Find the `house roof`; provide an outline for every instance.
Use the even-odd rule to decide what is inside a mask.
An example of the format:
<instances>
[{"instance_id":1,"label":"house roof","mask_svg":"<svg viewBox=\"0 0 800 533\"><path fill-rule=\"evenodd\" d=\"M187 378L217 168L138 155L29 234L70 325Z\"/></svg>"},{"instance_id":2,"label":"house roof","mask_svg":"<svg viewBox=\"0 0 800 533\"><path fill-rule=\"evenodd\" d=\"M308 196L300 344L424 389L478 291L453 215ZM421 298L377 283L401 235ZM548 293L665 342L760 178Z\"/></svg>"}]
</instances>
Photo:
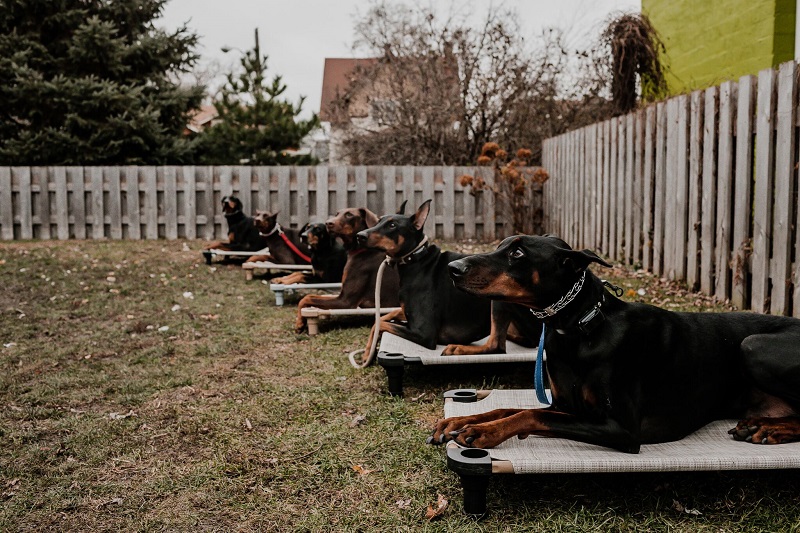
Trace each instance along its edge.
<instances>
[{"instance_id":1,"label":"house roof","mask_svg":"<svg viewBox=\"0 0 800 533\"><path fill-rule=\"evenodd\" d=\"M368 66L377 62L379 58L326 58L325 61L319 118L323 121L331 121L330 106L337 96L347 90L354 78L356 68L360 66Z\"/></svg>"},{"instance_id":2,"label":"house roof","mask_svg":"<svg viewBox=\"0 0 800 533\"><path fill-rule=\"evenodd\" d=\"M193 112L189 118L189 122L186 127L189 130L196 133L200 132L204 126L219 116L219 115L214 105L202 105L201 107Z\"/></svg>"}]
</instances>

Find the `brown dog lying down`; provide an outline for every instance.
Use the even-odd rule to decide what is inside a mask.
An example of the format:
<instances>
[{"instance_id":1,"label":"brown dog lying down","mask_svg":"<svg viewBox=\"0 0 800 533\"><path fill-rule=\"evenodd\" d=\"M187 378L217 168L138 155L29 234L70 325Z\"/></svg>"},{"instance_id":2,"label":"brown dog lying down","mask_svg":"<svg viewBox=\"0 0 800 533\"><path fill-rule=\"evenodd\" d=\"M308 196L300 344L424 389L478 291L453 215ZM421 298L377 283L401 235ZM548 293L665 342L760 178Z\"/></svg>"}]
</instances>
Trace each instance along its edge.
<instances>
[{"instance_id":1,"label":"brown dog lying down","mask_svg":"<svg viewBox=\"0 0 800 533\"><path fill-rule=\"evenodd\" d=\"M323 309L347 309L360 307L365 308L374 307L376 282L378 270L385 257L385 253L380 250L370 249L357 243L356 234L376 224L379 218L367 208L345 208L326 221L328 232L340 238L347 252L347 260L342 278L342 289L338 295L307 295L298 303L295 327L296 332L301 332L307 327L300 311L307 307L315 307ZM381 288L381 307L399 307L399 281L396 268L385 268ZM386 320L398 317L400 313L391 313L382 318Z\"/></svg>"},{"instance_id":2,"label":"brown dog lying down","mask_svg":"<svg viewBox=\"0 0 800 533\"><path fill-rule=\"evenodd\" d=\"M300 230L282 227L277 221L278 212L272 213L265 211L257 211L253 219L253 223L269 249L269 254L249 257L248 262L269 261L278 264L310 264L312 251L308 244L302 242L300 236Z\"/></svg>"}]
</instances>

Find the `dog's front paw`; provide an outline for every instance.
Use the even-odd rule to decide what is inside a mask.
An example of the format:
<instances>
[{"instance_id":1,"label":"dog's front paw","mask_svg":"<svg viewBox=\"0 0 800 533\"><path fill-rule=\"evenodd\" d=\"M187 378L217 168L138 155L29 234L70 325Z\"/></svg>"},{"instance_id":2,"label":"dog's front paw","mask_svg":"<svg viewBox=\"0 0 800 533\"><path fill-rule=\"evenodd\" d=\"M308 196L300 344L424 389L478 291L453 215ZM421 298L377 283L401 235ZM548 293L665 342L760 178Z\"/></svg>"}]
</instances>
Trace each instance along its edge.
<instances>
[{"instance_id":1,"label":"dog's front paw","mask_svg":"<svg viewBox=\"0 0 800 533\"><path fill-rule=\"evenodd\" d=\"M307 325L305 321L303 320L297 320L295 323L294 327L294 331L296 334L300 334L304 333L307 329Z\"/></svg>"},{"instance_id":2,"label":"dog's front paw","mask_svg":"<svg viewBox=\"0 0 800 533\"><path fill-rule=\"evenodd\" d=\"M754 443L755 444L780 444L794 442L800 440L800 422L796 417L778 418L766 418L759 417L745 419L738 422L737 426L727 432L733 436L734 440Z\"/></svg>"},{"instance_id":3,"label":"dog's front paw","mask_svg":"<svg viewBox=\"0 0 800 533\"><path fill-rule=\"evenodd\" d=\"M445 347L441 355L465 355L462 345L454 344L450 344Z\"/></svg>"}]
</instances>

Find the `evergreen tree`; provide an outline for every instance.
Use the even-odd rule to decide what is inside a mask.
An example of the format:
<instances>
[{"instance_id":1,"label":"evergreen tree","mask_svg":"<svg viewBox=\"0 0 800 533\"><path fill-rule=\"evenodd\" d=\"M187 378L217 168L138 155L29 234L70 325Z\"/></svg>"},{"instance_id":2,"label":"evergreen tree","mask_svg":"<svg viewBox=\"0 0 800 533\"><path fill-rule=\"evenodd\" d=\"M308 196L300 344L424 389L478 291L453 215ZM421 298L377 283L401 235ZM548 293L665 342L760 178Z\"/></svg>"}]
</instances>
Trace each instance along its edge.
<instances>
[{"instance_id":1,"label":"evergreen tree","mask_svg":"<svg viewBox=\"0 0 800 533\"><path fill-rule=\"evenodd\" d=\"M245 52L240 61L240 69L226 75L226 83L215 103L219 116L219 122L208 129L203 135L203 160L209 164L238 164L245 163L253 165L312 164L317 161L311 156L293 156L283 152L288 149L299 148L300 140L320 123L314 114L310 120L298 120L304 100L303 96L296 105L280 98L286 89L281 76L276 75L271 81L267 80L267 56L261 56L256 29L256 41L254 49Z\"/></svg>"},{"instance_id":2,"label":"evergreen tree","mask_svg":"<svg viewBox=\"0 0 800 533\"><path fill-rule=\"evenodd\" d=\"M182 135L189 111L200 105L203 87L181 87L176 79L178 74L190 68L198 58L194 52L198 37L184 26L171 33L153 26L167 0L0 0L0 106L0 164L28 165L157 164L186 162L193 158L193 143Z\"/></svg>"}]
</instances>

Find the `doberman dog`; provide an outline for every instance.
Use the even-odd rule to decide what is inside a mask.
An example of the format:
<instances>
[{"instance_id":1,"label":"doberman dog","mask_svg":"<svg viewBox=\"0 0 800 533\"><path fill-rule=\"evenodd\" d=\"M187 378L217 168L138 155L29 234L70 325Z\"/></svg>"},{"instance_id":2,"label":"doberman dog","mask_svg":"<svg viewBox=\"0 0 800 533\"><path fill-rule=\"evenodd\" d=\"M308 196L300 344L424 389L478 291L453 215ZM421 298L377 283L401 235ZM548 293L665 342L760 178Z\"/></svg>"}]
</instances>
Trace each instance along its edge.
<instances>
[{"instance_id":1,"label":"doberman dog","mask_svg":"<svg viewBox=\"0 0 800 533\"><path fill-rule=\"evenodd\" d=\"M623 302L615 297L587 267L592 263L610 266L590 250L572 250L566 242L553 236L516 236L505 239L494 252L461 259L450 264L451 277L459 288L473 294L523 305L546 324L545 345L552 406L540 409L501 409L482 414L439 420L427 442L437 444L452 440L463 446L490 448L514 436L539 435L571 439L637 454L641 444L667 442L682 438L714 420L733 418L741 420L729 432L735 439L764 445L800 441L800 319L747 313L677 313L644 304Z\"/></svg>"},{"instance_id":2,"label":"doberman dog","mask_svg":"<svg viewBox=\"0 0 800 533\"><path fill-rule=\"evenodd\" d=\"M269 249L269 254L265 256L254 256L248 259L248 262L265 261L271 261L278 264L308 264L312 261L310 255L312 251L308 244L301 241L300 230L282 227L277 221L278 212L272 213L265 211L256 211L253 221L262 238L264 238Z\"/></svg>"},{"instance_id":3,"label":"doberman dog","mask_svg":"<svg viewBox=\"0 0 800 533\"><path fill-rule=\"evenodd\" d=\"M377 274L385 255L382 251L368 248L357 242L356 237L357 233L374 225L378 220L377 215L363 207L340 210L337 214L326 221L328 232L340 238L347 252L347 258L342 278L342 288L338 295L305 295L298 304L295 331L302 332L305 328L305 322L300 311L306 307L317 307L323 309L346 309L360 307L374 307ZM381 288L381 307L399 307L398 290L399 281L396 270L392 268L385 268ZM401 313L395 312L384 316L381 320L390 320L400 317Z\"/></svg>"},{"instance_id":4,"label":"doberman dog","mask_svg":"<svg viewBox=\"0 0 800 533\"><path fill-rule=\"evenodd\" d=\"M300 231L300 240L311 248L311 262L314 273L296 272L280 278L275 278L271 282L282 284L309 283L336 283L341 282L345 264L347 259L347 253L343 246L334 236L330 234L325 223L307 223Z\"/></svg>"},{"instance_id":5,"label":"doberman dog","mask_svg":"<svg viewBox=\"0 0 800 533\"><path fill-rule=\"evenodd\" d=\"M203 254L207 263L211 264L211 254L207 252L214 249L229 251L259 251L267 246L266 239L260 235L259 230L255 227L254 220L243 213L241 200L234 196L230 195L222 198L222 210L227 222L228 230L228 242L214 242L204 249Z\"/></svg>"},{"instance_id":6,"label":"doberman dog","mask_svg":"<svg viewBox=\"0 0 800 533\"><path fill-rule=\"evenodd\" d=\"M480 339L490 333L491 312L489 299L467 293L456 289L450 280L448 272L448 264L466 256L455 252L443 251L437 246L428 242L423 230L430 211L431 200L426 200L413 215L396 214L383 216L375 226L358 233L358 240L366 246L382 250L396 263L400 279L400 299L407 322L405 324L386 321L381 321L379 331L371 334L367 346L369 352L374 334L380 335L384 332L389 332L430 349L435 348L437 344L468 343Z\"/></svg>"}]
</instances>

